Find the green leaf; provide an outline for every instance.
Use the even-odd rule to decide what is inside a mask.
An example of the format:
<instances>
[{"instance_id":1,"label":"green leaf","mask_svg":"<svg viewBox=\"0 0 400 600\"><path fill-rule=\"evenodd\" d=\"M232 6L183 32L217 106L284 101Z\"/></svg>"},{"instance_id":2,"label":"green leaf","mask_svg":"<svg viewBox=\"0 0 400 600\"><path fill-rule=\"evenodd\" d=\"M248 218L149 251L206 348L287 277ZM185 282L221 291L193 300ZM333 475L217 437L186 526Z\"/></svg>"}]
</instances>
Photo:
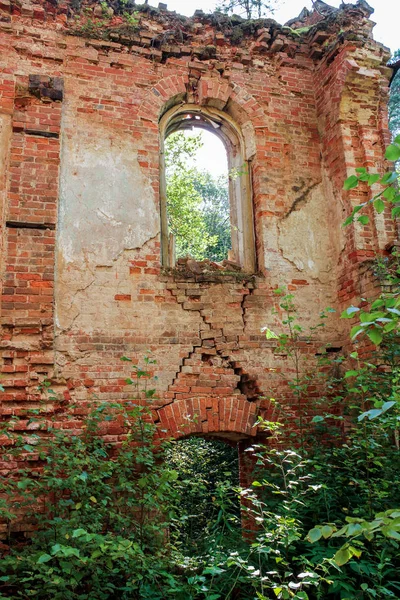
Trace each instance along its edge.
<instances>
[{"instance_id":1,"label":"green leaf","mask_svg":"<svg viewBox=\"0 0 400 600\"><path fill-rule=\"evenodd\" d=\"M385 536L393 539L400 540L400 533L395 529L389 525L390 526L384 527L382 528L382 532Z\"/></svg>"},{"instance_id":2,"label":"green leaf","mask_svg":"<svg viewBox=\"0 0 400 600\"><path fill-rule=\"evenodd\" d=\"M383 299L379 298L378 299L374 301L371 307L373 310L382 306L385 304Z\"/></svg>"},{"instance_id":3,"label":"green leaf","mask_svg":"<svg viewBox=\"0 0 400 600\"><path fill-rule=\"evenodd\" d=\"M343 186L343 189L347 191L357 187L359 181L357 176L353 175L352 175L346 179Z\"/></svg>"},{"instance_id":4,"label":"green leaf","mask_svg":"<svg viewBox=\"0 0 400 600\"><path fill-rule=\"evenodd\" d=\"M396 401L388 401L384 403L381 408L382 413L386 412L387 411L395 405L396 405Z\"/></svg>"},{"instance_id":5,"label":"green leaf","mask_svg":"<svg viewBox=\"0 0 400 600\"><path fill-rule=\"evenodd\" d=\"M352 212L353 216L359 212L366 204L367 203L363 203L359 205L357 205L354 207Z\"/></svg>"},{"instance_id":6,"label":"green leaf","mask_svg":"<svg viewBox=\"0 0 400 600\"><path fill-rule=\"evenodd\" d=\"M72 538L77 538L82 536L86 534L87 532L87 531L81 528L77 529L72 532Z\"/></svg>"},{"instance_id":7,"label":"green leaf","mask_svg":"<svg viewBox=\"0 0 400 600\"><path fill-rule=\"evenodd\" d=\"M380 179L380 175L378 174L370 174L368 180L368 185L371 186L375 184Z\"/></svg>"},{"instance_id":8,"label":"green leaf","mask_svg":"<svg viewBox=\"0 0 400 600\"><path fill-rule=\"evenodd\" d=\"M398 179L398 175L395 171L391 171L384 174L380 181L380 183L382 183L384 185L388 185L392 183Z\"/></svg>"},{"instance_id":9,"label":"green leaf","mask_svg":"<svg viewBox=\"0 0 400 600\"><path fill-rule=\"evenodd\" d=\"M350 334L351 339L354 340L358 335L364 331L364 329L362 326L358 325L351 329Z\"/></svg>"},{"instance_id":10,"label":"green leaf","mask_svg":"<svg viewBox=\"0 0 400 600\"><path fill-rule=\"evenodd\" d=\"M351 306L342 312L341 317L342 318L351 318L355 315L353 314L360 311L360 309L354 306Z\"/></svg>"},{"instance_id":11,"label":"green leaf","mask_svg":"<svg viewBox=\"0 0 400 600\"><path fill-rule=\"evenodd\" d=\"M344 222L343 222L342 226L345 227L349 225L353 222L353 215L354 217L353 212L349 217L348 216Z\"/></svg>"},{"instance_id":12,"label":"green leaf","mask_svg":"<svg viewBox=\"0 0 400 600\"><path fill-rule=\"evenodd\" d=\"M203 570L203 574L216 575L217 575L221 574L225 572L225 570L217 566L213 565L209 567L207 567Z\"/></svg>"},{"instance_id":13,"label":"green leaf","mask_svg":"<svg viewBox=\"0 0 400 600\"><path fill-rule=\"evenodd\" d=\"M358 376L359 374L360 373L356 370L351 370L346 372L344 377L346 378Z\"/></svg>"},{"instance_id":14,"label":"green leaf","mask_svg":"<svg viewBox=\"0 0 400 600\"><path fill-rule=\"evenodd\" d=\"M311 422L313 423L317 423L324 422L325 418L322 416L316 415L318 416L314 416Z\"/></svg>"},{"instance_id":15,"label":"green leaf","mask_svg":"<svg viewBox=\"0 0 400 600\"><path fill-rule=\"evenodd\" d=\"M330 537L334 531L334 530L331 526L327 525L326 525L322 527L322 536L326 539Z\"/></svg>"},{"instance_id":16,"label":"green leaf","mask_svg":"<svg viewBox=\"0 0 400 600\"><path fill-rule=\"evenodd\" d=\"M52 560L52 556L48 554L44 553L46 554L42 554L37 561L37 564L41 564L46 563L51 560Z\"/></svg>"},{"instance_id":17,"label":"green leaf","mask_svg":"<svg viewBox=\"0 0 400 600\"><path fill-rule=\"evenodd\" d=\"M362 215L358 217L357 220L359 222L363 225L367 225L369 222L369 217L366 215Z\"/></svg>"},{"instance_id":18,"label":"green leaf","mask_svg":"<svg viewBox=\"0 0 400 600\"><path fill-rule=\"evenodd\" d=\"M307 539L312 543L313 543L319 540L322 536L322 530L319 528L313 528L308 532Z\"/></svg>"},{"instance_id":19,"label":"green leaf","mask_svg":"<svg viewBox=\"0 0 400 600\"><path fill-rule=\"evenodd\" d=\"M349 536L353 536L358 535L363 532L362 531L363 529L360 523L350 523L347 530L347 535Z\"/></svg>"},{"instance_id":20,"label":"green leaf","mask_svg":"<svg viewBox=\"0 0 400 600\"><path fill-rule=\"evenodd\" d=\"M400 156L400 147L396 144L390 144L387 148L385 154L385 158L390 161L395 161L399 160Z\"/></svg>"},{"instance_id":21,"label":"green leaf","mask_svg":"<svg viewBox=\"0 0 400 600\"><path fill-rule=\"evenodd\" d=\"M396 189L393 187L388 187L384 190L383 195L389 202L393 202L393 201L396 197Z\"/></svg>"},{"instance_id":22,"label":"green leaf","mask_svg":"<svg viewBox=\"0 0 400 600\"><path fill-rule=\"evenodd\" d=\"M400 206L397 206L393 208L391 213L393 218L400 216Z\"/></svg>"},{"instance_id":23,"label":"green leaf","mask_svg":"<svg viewBox=\"0 0 400 600\"><path fill-rule=\"evenodd\" d=\"M276 335L273 331L268 328L266 328L264 329L266 337L267 340L272 339L278 339L278 335Z\"/></svg>"},{"instance_id":24,"label":"green leaf","mask_svg":"<svg viewBox=\"0 0 400 600\"><path fill-rule=\"evenodd\" d=\"M359 549L354 547L355 546L350 546L349 549L349 551L353 554L351 555L357 557L355 558L360 558L362 554L362 550Z\"/></svg>"},{"instance_id":25,"label":"green leaf","mask_svg":"<svg viewBox=\"0 0 400 600\"><path fill-rule=\"evenodd\" d=\"M370 410L365 412L358 416L358 421L360 422L366 418L366 417L370 420L372 420L381 415L382 414L382 410L380 409L372 409Z\"/></svg>"},{"instance_id":26,"label":"green leaf","mask_svg":"<svg viewBox=\"0 0 400 600\"><path fill-rule=\"evenodd\" d=\"M379 345L382 341L383 337L382 332L383 331L377 328L373 328L368 331L367 330L367 335L372 342L376 345Z\"/></svg>"},{"instance_id":27,"label":"green leaf","mask_svg":"<svg viewBox=\"0 0 400 600\"><path fill-rule=\"evenodd\" d=\"M384 201L380 198L377 198L374 202L374 207L378 214L381 214L385 209L385 205Z\"/></svg>"},{"instance_id":28,"label":"green leaf","mask_svg":"<svg viewBox=\"0 0 400 600\"><path fill-rule=\"evenodd\" d=\"M352 554L348 547L343 547L337 551L334 557L334 561L338 566L342 566L348 562L351 558Z\"/></svg>"}]
</instances>

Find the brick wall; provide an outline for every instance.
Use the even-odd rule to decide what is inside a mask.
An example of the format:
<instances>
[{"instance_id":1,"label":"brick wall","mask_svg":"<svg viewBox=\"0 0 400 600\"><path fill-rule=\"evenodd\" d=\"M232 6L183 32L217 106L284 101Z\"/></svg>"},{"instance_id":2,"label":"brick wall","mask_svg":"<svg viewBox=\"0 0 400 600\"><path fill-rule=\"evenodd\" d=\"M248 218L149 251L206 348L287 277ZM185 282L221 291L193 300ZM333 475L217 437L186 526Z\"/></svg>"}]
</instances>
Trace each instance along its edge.
<instances>
[{"instance_id":1,"label":"brick wall","mask_svg":"<svg viewBox=\"0 0 400 600\"><path fill-rule=\"evenodd\" d=\"M342 221L368 190L342 192L343 181L360 163L381 169L386 141L387 50L371 39L371 24L362 4L331 12L322 23L312 15L305 25L315 24L299 36L269 20L252 29L221 23L200 14L194 19L179 19L172 13L148 10L133 29L118 14L103 18L95 5L88 4L86 13L75 15L72 6L64 3L23 5L0 1L0 184L2 271L2 382L1 415L25 417L30 409L38 409L43 423L79 430L92 399L126 401L133 395L125 379L131 375L131 363L120 361L124 355L139 363L148 349L156 360L157 396L151 405L155 419L169 435L214 434L245 443L259 434L254 424L260 414L273 420L276 414L269 398L278 396L288 415L298 416L299 406L294 402L288 383L293 376L293 366L260 331L263 326L279 331L278 299L272 290L283 284L295 294L302 326L315 326L320 311L329 305L341 310L364 295L375 294L368 261L396 237L389 215L374 216L370 226L341 228ZM251 148L251 170L257 273L246 276L218 273L163 271L160 258L159 151L159 119L165 110L184 101L225 111L235 122ZM347 344L347 325L334 316L325 328L302 345L308 368L314 369L323 346L339 348ZM51 380L59 404L43 396L37 385L45 379ZM76 415L72 425L63 418L69 409ZM119 430L108 432L110 441L118 441Z\"/></svg>"}]
</instances>

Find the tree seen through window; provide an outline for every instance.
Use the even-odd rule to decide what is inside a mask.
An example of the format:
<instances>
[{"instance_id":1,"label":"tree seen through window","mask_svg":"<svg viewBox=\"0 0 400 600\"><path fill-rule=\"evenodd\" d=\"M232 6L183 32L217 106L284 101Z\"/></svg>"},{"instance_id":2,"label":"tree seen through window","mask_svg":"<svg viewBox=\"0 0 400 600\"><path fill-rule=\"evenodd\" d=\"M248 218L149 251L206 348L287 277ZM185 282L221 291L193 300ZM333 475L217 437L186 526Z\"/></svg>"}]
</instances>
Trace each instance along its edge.
<instances>
[{"instance_id":1,"label":"tree seen through window","mask_svg":"<svg viewBox=\"0 0 400 600\"><path fill-rule=\"evenodd\" d=\"M193 133L178 131L168 136L165 145L168 229L175 239L175 258L189 257L200 261L206 259L219 262L228 258L228 252L231 248L231 230L228 173L216 175L198 165L199 152L203 145L203 132L199 129L193 129ZM216 140L214 152L225 152L222 143L214 136ZM210 165L214 156L209 156Z\"/></svg>"}]
</instances>

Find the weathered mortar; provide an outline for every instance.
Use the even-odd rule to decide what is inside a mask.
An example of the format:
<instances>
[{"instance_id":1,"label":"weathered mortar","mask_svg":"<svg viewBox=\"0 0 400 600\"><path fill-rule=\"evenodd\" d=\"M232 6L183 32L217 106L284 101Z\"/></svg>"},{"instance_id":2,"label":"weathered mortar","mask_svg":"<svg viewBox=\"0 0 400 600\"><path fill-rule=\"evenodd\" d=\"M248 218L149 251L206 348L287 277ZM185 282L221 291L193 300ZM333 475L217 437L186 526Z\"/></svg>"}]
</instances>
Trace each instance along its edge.
<instances>
[{"instance_id":1,"label":"weathered mortar","mask_svg":"<svg viewBox=\"0 0 400 600\"><path fill-rule=\"evenodd\" d=\"M316 324L320 310L330 305L340 310L363 295L373 294L373 281L365 275L368 260L396 235L389 215L372 215L369 227L352 226L343 231L340 225L355 203L366 198L366 191L342 192L342 181L360 164L383 169L385 144L388 139L386 116L388 50L373 41L366 3L348 5L325 16L310 14L285 28L270 20L250 24L215 15L187 19L164 11L141 12L138 24L130 25L123 16L101 17L98 5L88 4L77 21L72 3L16 3L0 0L0 189L3 292L1 309L3 374L2 416L25 415L28 409L40 408L44 421L56 414L56 426L70 428L63 416L69 403L77 402L75 427L78 431L92 396L107 400L129 399L129 364L119 360L124 354L138 361L149 348L156 359L158 398L153 404L155 419L170 433L177 436L195 432L243 439L258 434L253 425L258 413L274 418L268 398L278 394L295 415L286 381L293 377L287 359L274 353L274 342L265 340L260 327L278 328L271 311L278 303L272 289L283 284L294 292L304 326ZM252 148L251 175L256 244L257 275L163 272L160 261L159 172L159 119L165 110L182 101L230 112ZM337 319L303 348L312 362L323 345L344 346L348 335ZM37 385L46 376L65 403L42 402ZM114 428L107 439L117 442L121 431Z\"/></svg>"}]
</instances>

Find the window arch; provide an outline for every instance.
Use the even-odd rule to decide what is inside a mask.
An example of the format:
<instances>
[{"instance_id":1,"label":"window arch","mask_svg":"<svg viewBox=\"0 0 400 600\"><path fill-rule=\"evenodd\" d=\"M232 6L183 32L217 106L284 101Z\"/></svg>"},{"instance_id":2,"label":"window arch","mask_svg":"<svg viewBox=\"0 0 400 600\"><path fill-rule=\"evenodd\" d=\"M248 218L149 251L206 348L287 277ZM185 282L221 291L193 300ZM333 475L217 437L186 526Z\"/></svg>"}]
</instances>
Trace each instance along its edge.
<instances>
[{"instance_id":1,"label":"window arch","mask_svg":"<svg viewBox=\"0 0 400 600\"><path fill-rule=\"evenodd\" d=\"M255 272L256 266L251 182L250 161L247 156L244 137L240 129L230 115L212 106L201 106L194 104L180 104L167 111L160 120L160 170L161 174L160 181L161 238L162 256L162 263L164 267L174 267L174 259L168 232L167 202L165 164L165 140L170 134L180 130L194 127L206 129L217 135L222 141L227 152L229 176L230 215L231 227L232 253L235 260L245 272Z\"/></svg>"}]
</instances>

